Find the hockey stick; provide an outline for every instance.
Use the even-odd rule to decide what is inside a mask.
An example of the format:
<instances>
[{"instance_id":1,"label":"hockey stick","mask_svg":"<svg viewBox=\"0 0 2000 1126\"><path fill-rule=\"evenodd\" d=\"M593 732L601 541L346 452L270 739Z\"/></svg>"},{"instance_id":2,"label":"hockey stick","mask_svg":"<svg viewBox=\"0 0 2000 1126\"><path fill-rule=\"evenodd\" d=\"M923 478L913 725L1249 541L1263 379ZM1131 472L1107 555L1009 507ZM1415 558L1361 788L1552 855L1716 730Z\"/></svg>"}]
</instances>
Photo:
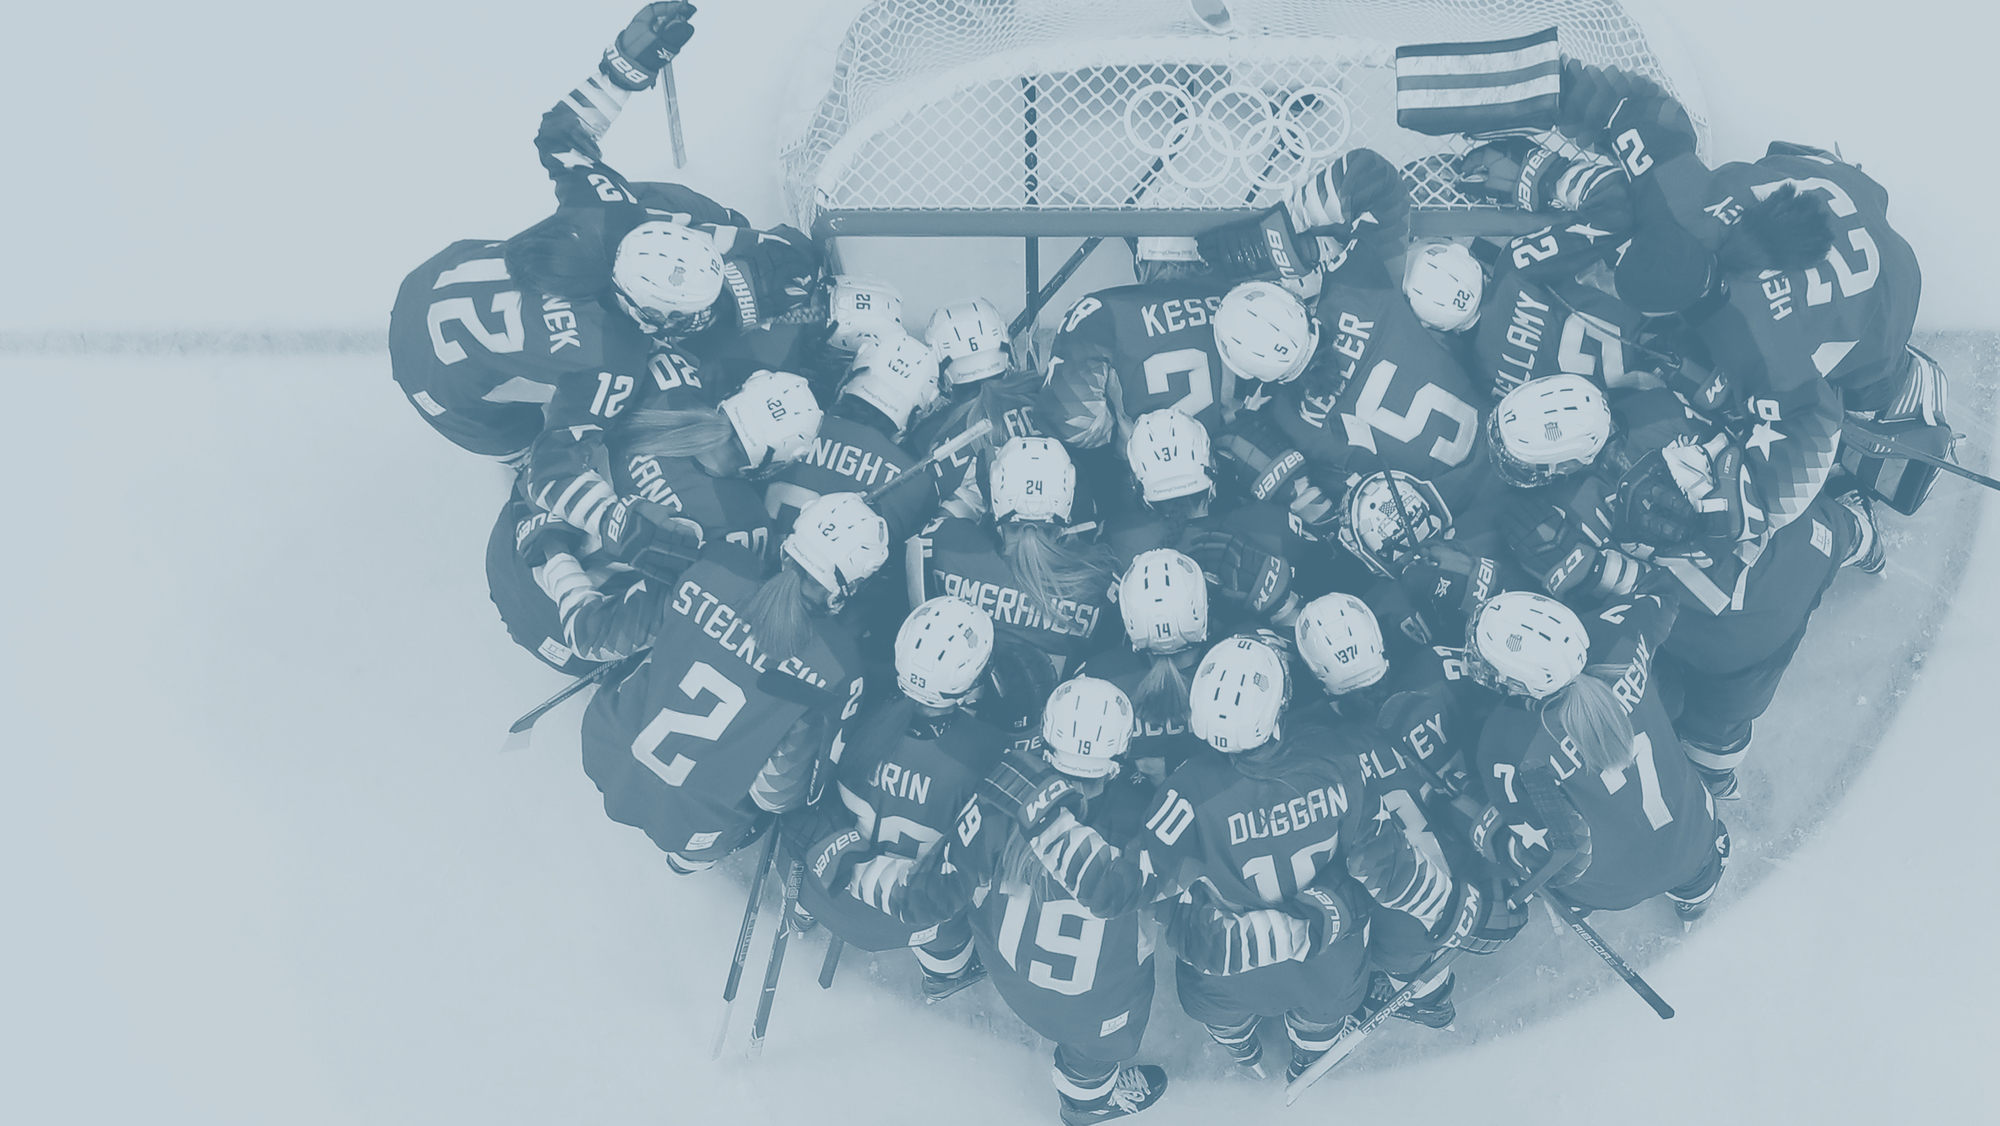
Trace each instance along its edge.
<instances>
[{"instance_id":1,"label":"hockey stick","mask_svg":"<svg viewBox=\"0 0 2000 1126\"><path fill-rule=\"evenodd\" d=\"M680 170L686 166L687 157L674 71L670 59L660 71L659 79L669 126L672 150L675 168Z\"/></svg>"},{"instance_id":2,"label":"hockey stick","mask_svg":"<svg viewBox=\"0 0 2000 1126\"><path fill-rule=\"evenodd\" d=\"M804 865L794 860L787 869L785 892L777 931L773 939L762 989L751 1032L748 1051L751 1059L760 1058L781 972L789 937L792 929L790 922Z\"/></svg>"},{"instance_id":3,"label":"hockey stick","mask_svg":"<svg viewBox=\"0 0 2000 1126\"><path fill-rule=\"evenodd\" d=\"M1323 1055L1286 1086L1285 1103L1289 1107L1315 1082L1352 1053L1366 1037L1412 1000L1420 989L1440 979L1463 949L1457 946L1450 946L1440 951L1380 1009L1354 1027L1343 1032ZM1516 905L1526 903L1548 880L1575 857L1576 848L1555 850L1548 861L1508 897Z\"/></svg>"},{"instance_id":4,"label":"hockey stick","mask_svg":"<svg viewBox=\"0 0 2000 1126\"><path fill-rule=\"evenodd\" d=\"M1868 443L1876 447L1871 453L1880 454L1890 453L1937 468L1996 490L2000 490L2000 480L1970 470L1948 460L1904 444L1892 438L1873 430L1850 415L1845 422L1845 428L1865 437Z\"/></svg>"},{"instance_id":5,"label":"hockey stick","mask_svg":"<svg viewBox=\"0 0 2000 1126\"><path fill-rule=\"evenodd\" d=\"M991 431L994 425L987 419L979 419L958 435L941 444L927 456L916 462L893 478L865 494L862 500L872 505L875 500L905 480L918 478L934 464L955 454Z\"/></svg>"},{"instance_id":6,"label":"hockey stick","mask_svg":"<svg viewBox=\"0 0 2000 1126\"><path fill-rule=\"evenodd\" d=\"M539 719L585 688L602 681L616 671L619 679L651 651L646 648L619 660L606 663L578 678L537 707L516 720L509 728L509 734L502 747L503 752L525 748L528 744L532 729Z\"/></svg>"},{"instance_id":7,"label":"hockey stick","mask_svg":"<svg viewBox=\"0 0 2000 1126\"><path fill-rule=\"evenodd\" d=\"M1573 905L1556 891L1549 891L1545 905L1552 914L1571 928L1601 958L1663 1019L1671 1019L1676 1013L1617 953L1611 950L1594 929L1574 913Z\"/></svg>"},{"instance_id":8,"label":"hockey stick","mask_svg":"<svg viewBox=\"0 0 2000 1126\"><path fill-rule=\"evenodd\" d=\"M765 879L774 862L778 844L779 830L774 824L769 831L750 885L745 911L723 992L724 1008L711 1053L711 1060L720 1058L726 1038L735 999L739 989L758 916Z\"/></svg>"},{"instance_id":9,"label":"hockey stick","mask_svg":"<svg viewBox=\"0 0 2000 1126\"><path fill-rule=\"evenodd\" d=\"M839 937L830 935L826 955L818 979L819 986L824 990L831 988L845 943Z\"/></svg>"}]
</instances>

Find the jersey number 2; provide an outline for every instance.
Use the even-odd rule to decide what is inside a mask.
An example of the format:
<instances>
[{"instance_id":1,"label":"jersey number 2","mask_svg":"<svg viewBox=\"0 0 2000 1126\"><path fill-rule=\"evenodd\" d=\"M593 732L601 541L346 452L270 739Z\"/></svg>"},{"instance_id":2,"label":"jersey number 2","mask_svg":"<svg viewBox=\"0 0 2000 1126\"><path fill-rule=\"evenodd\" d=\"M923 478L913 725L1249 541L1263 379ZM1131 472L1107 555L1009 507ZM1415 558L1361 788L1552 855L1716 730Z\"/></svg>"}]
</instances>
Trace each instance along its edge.
<instances>
[{"instance_id":1,"label":"jersey number 2","mask_svg":"<svg viewBox=\"0 0 2000 1126\"><path fill-rule=\"evenodd\" d=\"M1148 396L1171 394L1177 379L1186 379L1188 392L1171 407L1192 418L1214 403L1214 392L1209 359L1205 349L1189 348L1158 353L1148 357L1143 365Z\"/></svg>"},{"instance_id":2,"label":"jersey number 2","mask_svg":"<svg viewBox=\"0 0 2000 1126\"><path fill-rule=\"evenodd\" d=\"M716 699L706 713L683 712L664 707L635 738L631 748L635 758L671 786L681 786L697 763L684 753L676 753L671 761L663 763L657 755L666 739L677 733L712 742L718 740L747 703L744 690L707 662L695 662L681 680L677 688L694 704L705 691Z\"/></svg>"}]
</instances>

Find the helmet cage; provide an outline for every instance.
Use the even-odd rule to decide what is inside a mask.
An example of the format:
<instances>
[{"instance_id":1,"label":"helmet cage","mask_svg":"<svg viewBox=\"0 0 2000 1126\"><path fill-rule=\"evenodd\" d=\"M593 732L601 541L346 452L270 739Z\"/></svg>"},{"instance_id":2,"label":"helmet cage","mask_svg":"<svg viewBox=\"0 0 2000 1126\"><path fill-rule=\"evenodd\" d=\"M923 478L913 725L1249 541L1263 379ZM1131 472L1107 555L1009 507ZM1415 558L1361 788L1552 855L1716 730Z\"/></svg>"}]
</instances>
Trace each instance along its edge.
<instances>
[{"instance_id":1,"label":"helmet cage","mask_svg":"<svg viewBox=\"0 0 2000 1126\"><path fill-rule=\"evenodd\" d=\"M1411 551L1427 541L1443 538L1452 528L1452 514L1434 484L1398 470L1372 474L1353 482L1344 501L1336 535L1338 542L1377 576L1392 579L1398 575L1405 552L1390 546L1398 542ZM1364 489L1379 479L1386 488L1389 503L1380 507L1394 520L1398 531L1379 548L1370 547L1356 525L1363 517L1361 506L1366 499ZM1420 506L1424 510L1421 518L1413 514ZM1418 526L1413 530L1408 526L1412 520Z\"/></svg>"}]
</instances>

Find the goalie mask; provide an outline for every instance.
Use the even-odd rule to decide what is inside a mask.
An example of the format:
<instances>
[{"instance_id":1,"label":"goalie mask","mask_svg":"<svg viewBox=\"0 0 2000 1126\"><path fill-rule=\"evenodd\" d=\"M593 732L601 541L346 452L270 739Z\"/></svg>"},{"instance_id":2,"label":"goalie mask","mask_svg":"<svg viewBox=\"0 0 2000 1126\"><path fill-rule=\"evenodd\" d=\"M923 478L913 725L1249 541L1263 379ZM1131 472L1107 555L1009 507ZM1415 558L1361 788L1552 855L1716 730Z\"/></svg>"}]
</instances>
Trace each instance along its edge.
<instances>
[{"instance_id":1,"label":"goalie mask","mask_svg":"<svg viewBox=\"0 0 2000 1126\"><path fill-rule=\"evenodd\" d=\"M1135 650L1155 654L1172 654L1206 641L1208 630L1208 591L1204 573L1190 557L1169 547L1140 552L1116 586L1115 596L1129 641Z\"/></svg>"},{"instance_id":2,"label":"goalie mask","mask_svg":"<svg viewBox=\"0 0 2000 1126\"><path fill-rule=\"evenodd\" d=\"M1125 693L1111 682L1087 676L1080 676L1060 684L1049 697L1043 713L1042 732L1045 759L1058 770L1073 777L1109 779L1121 770L1117 758L1126 751L1135 723L1133 707Z\"/></svg>"},{"instance_id":3,"label":"goalie mask","mask_svg":"<svg viewBox=\"0 0 2000 1126\"><path fill-rule=\"evenodd\" d=\"M873 278L857 275L835 275L828 293L828 345L841 351L856 352L870 340L905 332L901 322L902 298L897 288Z\"/></svg>"},{"instance_id":4,"label":"goalie mask","mask_svg":"<svg viewBox=\"0 0 2000 1126\"><path fill-rule=\"evenodd\" d=\"M1466 647L1467 673L1477 684L1507 694L1545 700L1581 675L1587 662L1588 636L1582 621L1568 606L1544 595L1527 592L1505 592L1483 603L1468 621Z\"/></svg>"},{"instance_id":5,"label":"goalie mask","mask_svg":"<svg viewBox=\"0 0 2000 1126\"><path fill-rule=\"evenodd\" d=\"M1417 318L1428 327L1445 332L1455 332L1469 328L1477 321L1483 292L1484 276L1479 264L1465 247L1453 242L1432 242L1413 249L1407 256L1403 289Z\"/></svg>"},{"instance_id":6,"label":"goalie mask","mask_svg":"<svg viewBox=\"0 0 2000 1126\"><path fill-rule=\"evenodd\" d=\"M1189 495L1211 493L1215 487L1210 476L1210 439L1205 427L1180 411L1170 408L1144 413L1134 424L1126 448L1128 464L1142 490L1143 500L1150 504Z\"/></svg>"},{"instance_id":7,"label":"goalie mask","mask_svg":"<svg viewBox=\"0 0 2000 1126\"><path fill-rule=\"evenodd\" d=\"M1289 672L1284 658L1265 642L1250 636L1234 636L1218 644L1204 658L1191 684L1189 730L1222 753L1238 753L1259 748L1276 736L1290 693Z\"/></svg>"},{"instance_id":8,"label":"goalie mask","mask_svg":"<svg viewBox=\"0 0 2000 1126\"><path fill-rule=\"evenodd\" d=\"M994 649L993 621L985 612L960 599L944 596L925 601L903 621L895 639L894 658L898 686L905 696L922 705L938 708L952 707L962 702L979 683Z\"/></svg>"},{"instance_id":9,"label":"goalie mask","mask_svg":"<svg viewBox=\"0 0 2000 1126\"><path fill-rule=\"evenodd\" d=\"M947 378L954 385L976 382L999 374L1008 368L1006 323L994 306L983 298L941 307L933 314L924 337L944 361Z\"/></svg>"},{"instance_id":10,"label":"goalie mask","mask_svg":"<svg viewBox=\"0 0 2000 1126\"><path fill-rule=\"evenodd\" d=\"M1287 382L1303 372L1318 345L1319 328L1300 301L1284 288L1269 282L1253 281L1237 285L1227 294L1213 315L1213 332L1216 349L1224 365L1240 377L1266 382Z\"/></svg>"},{"instance_id":11,"label":"goalie mask","mask_svg":"<svg viewBox=\"0 0 2000 1126\"><path fill-rule=\"evenodd\" d=\"M819 432L823 413L805 377L785 372L759 371L750 376L739 391L722 401L720 409L730 422L749 462L744 475L751 476L767 473L810 452Z\"/></svg>"},{"instance_id":12,"label":"goalie mask","mask_svg":"<svg viewBox=\"0 0 2000 1126\"><path fill-rule=\"evenodd\" d=\"M995 525L1013 521L1068 523L1072 511L1077 473L1066 449L1053 438L1017 437L1009 440L993 457L989 478L990 505Z\"/></svg>"},{"instance_id":13,"label":"goalie mask","mask_svg":"<svg viewBox=\"0 0 2000 1126\"><path fill-rule=\"evenodd\" d=\"M861 493L845 492L824 495L808 503L799 513L792 532L783 541L780 551L828 593L830 608L837 610L856 589L886 563L890 551L887 523L867 505Z\"/></svg>"},{"instance_id":14,"label":"goalie mask","mask_svg":"<svg viewBox=\"0 0 2000 1126\"><path fill-rule=\"evenodd\" d=\"M920 417L938 402L940 395L937 357L930 347L899 330L864 341L850 369L852 374L839 393L856 397L880 410L896 427L899 433L908 427L913 417Z\"/></svg>"},{"instance_id":15,"label":"goalie mask","mask_svg":"<svg viewBox=\"0 0 2000 1126\"><path fill-rule=\"evenodd\" d=\"M1298 652L1330 694L1340 695L1376 684L1390 669L1378 620L1366 604L1351 594L1332 592L1306 605L1294 627Z\"/></svg>"},{"instance_id":16,"label":"goalie mask","mask_svg":"<svg viewBox=\"0 0 2000 1126\"><path fill-rule=\"evenodd\" d=\"M618 305L648 333L680 338L705 327L723 282L723 262L708 234L673 223L652 220L638 225L618 242L611 273Z\"/></svg>"},{"instance_id":17,"label":"goalie mask","mask_svg":"<svg viewBox=\"0 0 2000 1126\"><path fill-rule=\"evenodd\" d=\"M1402 471L1377 472L1352 483L1345 497L1336 534L1339 543L1378 576L1392 579L1399 573L1402 558L1424 542L1444 537L1452 527L1452 515L1434 485Z\"/></svg>"},{"instance_id":18,"label":"goalie mask","mask_svg":"<svg viewBox=\"0 0 2000 1126\"><path fill-rule=\"evenodd\" d=\"M1510 485L1528 489L1589 468L1609 440L1612 429L1612 419L1603 392L1583 376L1560 373L1526 382L1506 393L1485 421L1494 472Z\"/></svg>"}]
</instances>

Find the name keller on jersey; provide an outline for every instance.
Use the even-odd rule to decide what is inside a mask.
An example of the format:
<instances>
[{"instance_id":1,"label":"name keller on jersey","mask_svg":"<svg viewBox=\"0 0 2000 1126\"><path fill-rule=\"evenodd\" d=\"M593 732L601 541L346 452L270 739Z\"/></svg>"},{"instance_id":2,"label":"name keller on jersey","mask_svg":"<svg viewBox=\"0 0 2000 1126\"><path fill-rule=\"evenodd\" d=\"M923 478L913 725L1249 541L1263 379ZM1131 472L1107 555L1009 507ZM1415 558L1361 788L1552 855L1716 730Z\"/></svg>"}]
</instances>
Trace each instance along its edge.
<instances>
[{"instance_id":1,"label":"name keller on jersey","mask_svg":"<svg viewBox=\"0 0 2000 1126\"><path fill-rule=\"evenodd\" d=\"M1360 359L1365 355L1374 322L1361 320L1352 313L1342 312L1339 316L1331 346L1335 352L1348 358L1345 368L1335 377L1332 393L1327 395L1306 394L1298 406L1301 420L1317 428L1323 428L1338 401L1340 395L1356 374Z\"/></svg>"},{"instance_id":2,"label":"name keller on jersey","mask_svg":"<svg viewBox=\"0 0 2000 1126\"><path fill-rule=\"evenodd\" d=\"M1211 296L1169 300L1140 307L1140 315L1148 338L1209 325L1223 298L1221 294Z\"/></svg>"},{"instance_id":3,"label":"name keller on jersey","mask_svg":"<svg viewBox=\"0 0 2000 1126\"><path fill-rule=\"evenodd\" d=\"M1056 600L1057 618L1051 619L1040 610L1029 596L1019 590L934 569L938 584L945 595L960 599L983 610L996 621L1023 628L1038 628L1065 635L1088 638L1094 634L1099 621L1099 608L1065 599Z\"/></svg>"},{"instance_id":4,"label":"name keller on jersey","mask_svg":"<svg viewBox=\"0 0 2000 1126\"><path fill-rule=\"evenodd\" d=\"M1303 795L1271 807L1230 814L1227 823L1232 845L1255 839L1280 836L1305 829L1322 819L1339 816L1347 810L1349 804L1342 784L1312 789Z\"/></svg>"},{"instance_id":5,"label":"name keller on jersey","mask_svg":"<svg viewBox=\"0 0 2000 1126\"><path fill-rule=\"evenodd\" d=\"M748 625L736 610L690 580L682 580L670 609L693 620L703 632L760 674L766 671L769 657L759 650ZM828 680L815 672L797 657L790 657L780 664L777 671L823 689L828 687Z\"/></svg>"}]
</instances>

